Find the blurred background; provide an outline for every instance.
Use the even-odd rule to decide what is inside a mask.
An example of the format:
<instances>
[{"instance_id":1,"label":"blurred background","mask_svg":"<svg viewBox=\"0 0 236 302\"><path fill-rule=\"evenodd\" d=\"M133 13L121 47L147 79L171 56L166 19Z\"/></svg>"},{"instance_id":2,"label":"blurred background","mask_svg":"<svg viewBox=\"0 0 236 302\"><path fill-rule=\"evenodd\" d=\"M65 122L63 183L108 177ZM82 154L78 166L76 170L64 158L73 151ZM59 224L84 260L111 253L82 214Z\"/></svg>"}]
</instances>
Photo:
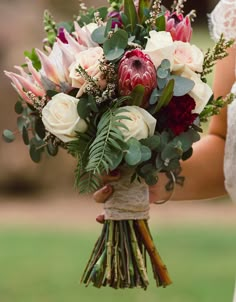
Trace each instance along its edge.
<instances>
[{"instance_id":1,"label":"blurred background","mask_svg":"<svg viewBox=\"0 0 236 302\"><path fill-rule=\"evenodd\" d=\"M144 299L166 302L223 302L232 301L236 264L236 236L235 227L236 223L235 208L227 198L222 198L212 201L169 203L165 205L152 207L150 220L153 236L168 267L174 282L172 286L166 289L156 289L152 282L147 292L136 290L119 291L104 289L84 288L79 282L84 266L95 241L100 232L100 228L95 221L96 215L102 211L102 206L94 203L90 196L79 196L73 187L75 161L61 150L56 158L44 158L41 164L35 164L30 159L27 150L20 137L12 144L7 144L0 140L0 302L54 302L91 301L95 298L97 302L116 301L140 301ZM16 130L16 118L14 107L17 96L3 70L13 71L13 65L21 65L24 61L23 51L36 47L41 48L44 35L42 20L44 10L48 9L53 15L56 21L68 20L79 11L78 1L46 0L35 1L27 0L0 0L0 64L1 68L0 79L1 106L0 115L0 133L6 128ZM213 44L209 34L207 15L219 1L215 0L202 1L192 0L185 5L186 13L193 8L197 10L197 18L193 25L194 30L193 41L204 50ZM95 6L106 5L106 0L85 1L87 6ZM172 2L163 0L163 4L167 6Z\"/></svg>"}]
</instances>

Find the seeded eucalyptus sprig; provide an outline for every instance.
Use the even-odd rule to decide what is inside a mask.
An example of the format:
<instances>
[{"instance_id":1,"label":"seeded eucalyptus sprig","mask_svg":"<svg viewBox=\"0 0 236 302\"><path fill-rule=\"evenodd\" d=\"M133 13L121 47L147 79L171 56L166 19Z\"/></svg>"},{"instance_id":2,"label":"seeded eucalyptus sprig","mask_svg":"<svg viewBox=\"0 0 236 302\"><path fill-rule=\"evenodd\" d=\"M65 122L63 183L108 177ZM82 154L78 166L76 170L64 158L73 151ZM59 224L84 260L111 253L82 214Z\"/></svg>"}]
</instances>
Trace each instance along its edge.
<instances>
[{"instance_id":1,"label":"seeded eucalyptus sprig","mask_svg":"<svg viewBox=\"0 0 236 302\"><path fill-rule=\"evenodd\" d=\"M234 44L234 39L228 40L225 39L223 34L222 34L219 39L218 41L213 48L207 50L204 57L203 70L201 74L201 79L206 82L206 75L210 74L213 70L215 64L217 60L220 60L224 58L228 55L227 50L229 48Z\"/></svg>"}]
</instances>

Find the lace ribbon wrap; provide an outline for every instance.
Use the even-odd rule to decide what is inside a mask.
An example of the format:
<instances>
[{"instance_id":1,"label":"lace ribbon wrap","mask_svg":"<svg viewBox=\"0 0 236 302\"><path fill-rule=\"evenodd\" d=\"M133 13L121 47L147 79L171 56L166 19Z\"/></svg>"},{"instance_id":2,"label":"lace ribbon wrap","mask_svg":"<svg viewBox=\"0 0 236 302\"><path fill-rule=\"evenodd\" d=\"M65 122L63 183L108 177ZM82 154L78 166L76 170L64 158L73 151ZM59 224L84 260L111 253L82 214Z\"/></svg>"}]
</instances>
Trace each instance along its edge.
<instances>
[{"instance_id":1,"label":"lace ribbon wrap","mask_svg":"<svg viewBox=\"0 0 236 302\"><path fill-rule=\"evenodd\" d=\"M128 169L123 168L121 171L122 178L119 181L111 183L114 189L114 192L104 205L105 215L105 220L141 220L149 218L149 195L148 186L143 182L139 183L138 181L130 182L131 177L133 173L132 169Z\"/></svg>"}]
</instances>

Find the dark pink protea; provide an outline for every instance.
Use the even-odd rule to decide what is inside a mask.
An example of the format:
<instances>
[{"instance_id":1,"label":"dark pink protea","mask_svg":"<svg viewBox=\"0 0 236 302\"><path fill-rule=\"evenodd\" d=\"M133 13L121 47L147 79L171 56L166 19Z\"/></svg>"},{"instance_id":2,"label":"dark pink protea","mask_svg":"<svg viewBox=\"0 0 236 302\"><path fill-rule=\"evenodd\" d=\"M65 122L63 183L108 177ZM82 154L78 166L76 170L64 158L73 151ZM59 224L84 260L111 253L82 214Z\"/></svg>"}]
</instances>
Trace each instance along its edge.
<instances>
[{"instance_id":1,"label":"dark pink protea","mask_svg":"<svg viewBox=\"0 0 236 302\"><path fill-rule=\"evenodd\" d=\"M171 33L172 39L175 41L189 42L191 40L192 32L191 22L189 16L184 17L182 13L177 14L176 12L172 13L171 14L168 10L165 14L166 22L166 31Z\"/></svg>"},{"instance_id":2,"label":"dark pink protea","mask_svg":"<svg viewBox=\"0 0 236 302\"><path fill-rule=\"evenodd\" d=\"M149 56L145 54L139 49L134 49L125 53L119 64L118 71L118 76L119 80L118 84L120 95L129 95L135 87L139 84L143 85L145 87L145 91L141 107L147 107L150 96L153 90L157 85L156 69Z\"/></svg>"}]
</instances>

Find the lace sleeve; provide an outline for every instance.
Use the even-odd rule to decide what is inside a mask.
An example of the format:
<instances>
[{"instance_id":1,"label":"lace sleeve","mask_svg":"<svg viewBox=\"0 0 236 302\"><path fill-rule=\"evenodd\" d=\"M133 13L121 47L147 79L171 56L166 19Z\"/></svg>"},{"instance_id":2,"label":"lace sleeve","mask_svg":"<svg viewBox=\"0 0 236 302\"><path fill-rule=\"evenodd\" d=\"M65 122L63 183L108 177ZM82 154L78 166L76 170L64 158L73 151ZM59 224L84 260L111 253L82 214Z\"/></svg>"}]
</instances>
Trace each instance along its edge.
<instances>
[{"instance_id":1,"label":"lace sleeve","mask_svg":"<svg viewBox=\"0 0 236 302\"><path fill-rule=\"evenodd\" d=\"M210 27L210 31L212 36L214 40L218 40L221 34L223 33L226 38L229 39L236 39L236 0L220 0L218 4L217 4L215 8L209 16Z\"/></svg>"}]
</instances>

